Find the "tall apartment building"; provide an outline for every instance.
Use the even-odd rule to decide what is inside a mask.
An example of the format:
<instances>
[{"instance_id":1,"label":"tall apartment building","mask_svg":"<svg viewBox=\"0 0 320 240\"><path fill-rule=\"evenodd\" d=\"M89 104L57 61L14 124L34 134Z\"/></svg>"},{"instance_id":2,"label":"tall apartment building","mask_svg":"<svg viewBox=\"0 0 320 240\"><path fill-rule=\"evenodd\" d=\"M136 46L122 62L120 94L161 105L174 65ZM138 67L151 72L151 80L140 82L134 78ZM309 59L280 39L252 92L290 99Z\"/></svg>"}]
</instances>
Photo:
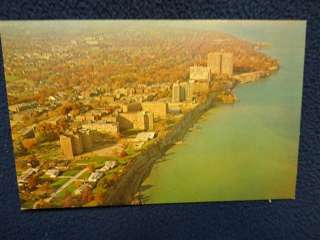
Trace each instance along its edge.
<instances>
[{"instance_id":1,"label":"tall apartment building","mask_svg":"<svg viewBox=\"0 0 320 240\"><path fill-rule=\"evenodd\" d=\"M219 75L221 72L221 54L220 52L216 52L214 53L209 53L207 59L207 65L210 69L212 74L214 74Z\"/></svg>"},{"instance_id":2,"label":"tall apartment building","mask_svg":"<svg viewBox=\"0 0 320 240\"><path fill-rule=\"evenodd\" d=\"M83 147L82 140L80 136L81 135L75 134L77 135L72 135L72 144L74 155L78 155L82 153L83 151Z\"/></svg>"},{"instance_id":3,"label":"tall apartment building","mask_svg":"<svg viewBox=\"0 0 320 240\"><path fill-rule=\"evenodd\" d=\"M188 101L192 100L193 96L192 90L190 86L190 83L188 82L182 82L181 84L180 82L181 92L181 97L183 101Z\"/></svg>"},{"instance_id":4,"label":"tall apartment building","mask_svg":"<svg viewBox=\"0 0 320 240\"><path fill-rule=\"evenodd\" d=\"M222 54L221 67L221 74L226 74L224 75L232 76L233 74L233 54L231 53L224 53Z\"/></svg>"},{"instance_id":5,"label":"tall apartment building","mask_svg":"<svg viewBox=\"0 0 320 240\"><path fill-rule=\"evenodd\" d=\"M179 102L192 100L192 90L190 86L189 82L183 82L181 83L177 82L179 83L174 83L172 89L172 102Z\"/></svg>"},{"instance_id":6,"label":"tall apartment building","mask_svg":"<svg viewBox=\"0 0 320 240\"><path fill-rule=\"evenodd\" d=\"M233 55L232 53L216 52L214 53L209 53L208 55L207 64L210 69L212 74L219 75L223 75L232 76L233 74Z\"/></svg>"},{"instance_id":7,"label":"tall apartment building","mask_svg":"<svg viewBox=\"0 0 320 240\"><path fill-rule=\"evenodd\" d=\"M84 152L84 151L88 151L91 149L92 145L92 141L90 132L88 131L81 130L78 134L73 134L71 133L63 135L60 135L60 146L63 153L66 158L66 159L70 159L74 158L74 156L78 155Z\"/></svg>"},{"instance_id":8,"label":"tall apartment building","mask_svg":"<svg viewBox=\"0 0 320 240\"><path fill-rule=\"evenodd\" d=\"M83 129L79 131L79 134L81 138L83 147L83 151L87 152L87 151L91 150L91 149L93 145L92 141L92 137L89 130L85 130Z\"/></svg>"},{"instance_id":9,"label":"tall apartment building","mask_svg":"<svg viewBox=\"0 0 320 240\"><path fill-rule=\"evenodd\" d=\"M142 102L142 110L147 112L151 112L153 113L155 118L158 118L165 119L168 111L168 105L166 102L156 101L151 101L149 102Z\"/></svg>"},{"instance_id":10,"label":"tall apartment building","mask_svg":"<svg viewBox=\"0 0 320 240\"><path fill-rule=\"evenodd\" d=\"M154 129L154 114L151 112L146 112L145 114L146 130L150 130L149 131Z\"/></svg>"},{"instance_id":11,"label":"tall apartment building","mask_svg":"<svg viewBox=\"0 0 320 240\"><path fill-rule=\"evenodd\" d=\"M209 67L197 66L192 66L194 67L190 67L190 71L189 88L190 96L192 99L194 94L195 95L203 93L208 91L211 80L211 70Z\"/></svg>"},{"instance_id":12,"label":"tall apartment building","mask_svg":"<svg viewBox=\"0 0 320 240\"><path fill-rule=\"evenodd\" d=\"M180 102L181 100L181 88L179 83L174 83L172 87L172 102Z\"/></svg>"},{"instance_id":13,"label":"tall apartment building","mask_svg":"<svg viewBox=\"0 0 320 240\"><path fill-rule=\"evenodd\" d=\"M63 135L60 135L60 143L61 149L64 155L67 159L72 159L74 156L75 155L73 150L72 137Z\"/></svg>"},{"instance_id":14,"label":"tall apartment building","mask_svg":"<svg viewBox=\"0 0 320 240\"><path fill-rule=\"evenodd\" d=\"M131 129L148 130L152 130L153 128L154 116L152 112L139 111L141 112L121 113L118 116L119 126L121 130Z\"/></svg>"}]
</instances>

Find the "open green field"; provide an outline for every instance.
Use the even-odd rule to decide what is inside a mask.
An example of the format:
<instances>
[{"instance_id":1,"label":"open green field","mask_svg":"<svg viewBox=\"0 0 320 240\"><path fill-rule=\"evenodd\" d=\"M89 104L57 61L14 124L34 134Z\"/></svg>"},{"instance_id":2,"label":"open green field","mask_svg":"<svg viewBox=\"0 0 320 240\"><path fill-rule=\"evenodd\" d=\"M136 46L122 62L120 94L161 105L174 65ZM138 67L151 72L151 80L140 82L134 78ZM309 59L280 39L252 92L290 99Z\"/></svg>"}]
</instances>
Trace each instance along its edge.
<instances>
[{"instance_id":1,"label":"open green field","mask_svg":"<svg viewBox=\"0 0 320 240\"><path fill-rule=\"evenodd\" d=\"M70 177L74 176L81 171L79 170L81 169L70 169L72 170L68 170L63 173L62 176L70 176Z\"/></svg>"},{"instance_id":2,"label":"open green field","mask_svg":"<svg viewBox=\"0 0 320 240\"><path fill-rule=\"evenodd\" d=\"M69 179L67 178L61 178L59 179L58 179L50 185L52 186L50 187L54 187L52 188L57 189L67 182Z\"/></svg>"},{"instance_id":3,"label":"open green field","mask_svg":"<svg viewBox=\"0 0 320 240\"><path fill-rule=\"evenodd\" d=\"M56 195L56 198L58 201L66 196L66 194L72 194L77 188L75 184L73 183L74 184L70 184L67 188L60 192Z\"/></svg>"},{"instance_id":4,"label":"open green field","mask_svg":"<svg viewBox=\"0 0 320 240\"><path fill-rule=\"evenodd\" d=\"M88 171L84 173L77 179L83 180L87 180L91 174L92 173Z\"/></svg>"}]
</instances>

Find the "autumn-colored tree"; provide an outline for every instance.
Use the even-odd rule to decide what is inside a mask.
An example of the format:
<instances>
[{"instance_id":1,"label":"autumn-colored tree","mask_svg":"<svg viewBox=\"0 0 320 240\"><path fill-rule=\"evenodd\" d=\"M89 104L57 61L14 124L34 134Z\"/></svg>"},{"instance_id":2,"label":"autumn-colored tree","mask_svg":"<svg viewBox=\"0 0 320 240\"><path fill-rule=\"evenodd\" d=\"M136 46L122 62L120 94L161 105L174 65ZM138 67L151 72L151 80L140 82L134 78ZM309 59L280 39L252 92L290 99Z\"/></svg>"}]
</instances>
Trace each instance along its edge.
<instances>
[{"instance_id":1,"label":"autumn-colored tree","mask_svg":"<svg viewBox=\"0 0 320 240\"><path fill-rule=\"evenodd\" d=\"M86 203L92 201L94 198L92 191L92 189L88 187L86 187L86 189L85 187L81 193L80 198L82 203Z\"/></svg>"},{"instance_id":2,"label":"autumn-colored tree","mask_svg":"<svg viewBox=\"0 0 320 240\"><path fill-rule=\"evenodd\" d=\"M37 176L35 175L31 175L28 179L27 185L28 183L28 187L30 190L34 190L36 187L38 183L38 179L39 180Z\"/></svg>"},{"instance_id":3,"label":"autumn-colored tree","mask_svg":"<svg viewBox=\"0 0 320 240\"><path fill-rule=\"evenodd\" d=\"M52 206L49 202L44 199L39 199L41 200L36 201L34 205L34 208L38 209L51 208Z\"/></svg>"},{"instance_id":4,"label":"autumn-colored tree","mask_svg":"<svg viewBox=\"0 0 320 240\"><path fill-rule=\"evenodd\" d=\"M83 183L80 181L75 181L73 184L76 189L80 187Z\"/></svg>"},{"instance_id":5,"label":"autumn-colored tree","mask_svg":"<svg viewBox=\"0 0 320 240\"><path fill-rule=\"evenodd\" d=\"M87 167L89 172L91 172L91 173L95 171L95 167L94 164L89 164Z\"/></svg>"},{"instance_id":6,"label":"autumn-colored tree","mask_svg":"<svg viewBox=\"0 0 320 240\"><path fill-rule=\"evenodd\" d=\"M128 155L126 151L123 149L122 149L119 154L119 158L120 156L122 158L127 156Z\"/></svg>"},{"instance_id":7,"label":"autumn-colored tree","mask_svg":"<svg viewBox=\"0 0 320 240\"><path fill-rule=\"evenodd\" d=\"M37 165L38 167L40 163L39 161L35 155L33 155L27 159L27 161L28 165L29 165L33 168L37 167Z\"/></svg>"},{"instance_id":8,"label":"autumn-colored tree","mask_svg":"<svg viewBox=\"0 0 320 240\"><path fill-rule=\"evenodd\" d=\"M25 149L30 150L37 145L38 142L37 142L36 138L27 138L22 140L22 144Z\"/></svg>"},{"instance_id":9,"label":"autumn-colored tree","mask_svg":"<svg viewBox=\"0 0 320 240\"><path fill-rule=\"evenodd\" d=\"M94 200L96 201L98 205L101 205L105 203L106 199L106 191L100 188L98 188L94 196Z\"/></svg>"},{"instance_id":10,"label":"autumn-colored tree","mask_svg":"<svg viewBox=\"0 0 320 240\"><path fill-rule=\"evenodd\" d=\"M52 193L53 190L51 186L48 182L44 183L37 189L40 191L44 192L48 194Z\"/></svg>"},{"instance_id":11,"label":"autumn-colored tree","mask_svg":"<svg viewBox=\"0 0 320 240\"><path fill-rule=\"evenodd\" d=\"M39 93L39 94L36 99L39 104L44 104L46 100L46 96L47 97L44 93Z\"/></svg>"},{"instance_id":12,"label":"autumn-colored tree","mask_svg":"<svg viewBox=\"0 0 320 240\"><path fill-rule=\"evenodd\" d=\"M61 129L60 129L59 125L55 125L48 123L42 123L38 125L36 129L37 133L37 138L38 142L52 141L58 139Z\"/></svg>"},{"instance_id":13,"label":"autumn-colored tree","mask_svg":"<svg viewBox=\"0 0 320 240\"><path fill-rule=\"evenodd\" d=\"M62 204L62 206L65 208L73 207L74 205L74 199L72 195L64 195L67 196L63 199Z\"/></svg>"},{"instance_id":14,"label":"autumn-colored tree","mask_svg":"<svg viewBox=\"0 0 320 240\"><path fill-rule=\"evenodd\" d=\"M20 201L24 202L29 201L32 197L31 193L28 191L21 191L21 187L20 189L19 194Z\"/></svg>"},{"instance_id":15,"label":"autumn-colored tree","mask_svg":"<svg viewBox=\"0 0 320 240\"><path fill-rule=\"evenodd\" d=\"M28 153L28 150L23 146L22 141L23 140L18 140L14 142L14 151L16 156L22 156Z\"/></svg>"},{"instance_id":16,"label":"autumn-colored tree","mask_svg":"<svg viewBox=\"0 0 320 240\"><path fill-rule=\"evenodd\" d=\"M111 152L113 156L114 154L114 156L118 155L118 150L116 148L112 148Z\"/></svg>"},{"instance_id":17,"label":"autumn-colored tree","mask_svg":"<svg viewBox=\"0 0 320 240\"><path fill-rule=\"evenodd\" d=\"M159 122L157 128L158 131L160 135L164 134L166 132L167 128L167 124L164 122Z\"/></svg>"},{"instance_id":18,"label":"autumn-colored tree","mask_svg":"<svg viewBox=\"0 0 320 240\"><path fill-rule=\"evenodd\" d=\"M27 167L27 162L24 160L20 159L16 159L16 166L17 170L20 170L28 168Z\"/></svg>"},{"instance_id":19,"label":"autumn-colored tree","mask_svg":"<svg viewBox=\"0 0 320 240\"><path fill-rule=\"evenodd\" d=\"M71 207L80 207L82 203L81 200L82 199L78 196L73 195L71 192L67 191L66 191L64 195L64 198L62 200L62 206L66 208Z\"/></svg>"},{"instance_id":20,"label":"autumn-colored tree","mask_svg":"<svg viewBox=\"0 0 320 240\"><path fill-rule=\"evenodd\" d=\"M26 113L27 114L23 114L22 119L23 122L25 122L29 123L31 120L30 115Z\"/></svg>"},{"instance_id":21,"label":"autumn-colored tree","mask_svg":"<svg viewBox=\"0 0 320 240\"><path fill-rule=\"evenodd\" d=\"M126 148L128 146L128 142L125 138L121 138L118 143L119 143L119 144L122 148Z\"/></svg>"}]
</instances>

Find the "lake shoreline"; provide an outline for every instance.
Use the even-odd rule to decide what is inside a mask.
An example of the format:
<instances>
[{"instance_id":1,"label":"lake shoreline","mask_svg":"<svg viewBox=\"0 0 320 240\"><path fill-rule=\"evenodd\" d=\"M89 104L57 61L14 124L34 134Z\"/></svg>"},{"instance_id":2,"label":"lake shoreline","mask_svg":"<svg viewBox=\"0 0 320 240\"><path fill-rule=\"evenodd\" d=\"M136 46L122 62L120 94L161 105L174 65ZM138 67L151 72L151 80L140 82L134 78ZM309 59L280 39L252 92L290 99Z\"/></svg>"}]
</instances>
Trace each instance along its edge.
<instances>
[{"instance_id":1,"label":"lake shoreline","mask_svg":"<svg viewBox=\"0 0 320 240\"><path fill-rule=\"evenodd\" d=\"M107 191L106 205L129 205L127 204L135 205L146 204L142 199L141 186L145 180L150 174L153 167L157 160L164 156L171 147L183 139L185 135L190 129L201 117L205 113L219 102L223 104L233 104L236 96L232 95L232 100L228 99L225 102L223 98L217 98L217 92L211 92L203 103L201 103L189 112L185 114L179 122L167 133L162 137L156 139L147 145L143 151L132 159L125 168L120 177L118 182ZM268 77L279 69L279 66L268 71L264 71L264 73L256 74L256 72L246 74L246 80L250 77L251 81L239 81L240 85L259 80Z\"/></svg>"}]
</instances>

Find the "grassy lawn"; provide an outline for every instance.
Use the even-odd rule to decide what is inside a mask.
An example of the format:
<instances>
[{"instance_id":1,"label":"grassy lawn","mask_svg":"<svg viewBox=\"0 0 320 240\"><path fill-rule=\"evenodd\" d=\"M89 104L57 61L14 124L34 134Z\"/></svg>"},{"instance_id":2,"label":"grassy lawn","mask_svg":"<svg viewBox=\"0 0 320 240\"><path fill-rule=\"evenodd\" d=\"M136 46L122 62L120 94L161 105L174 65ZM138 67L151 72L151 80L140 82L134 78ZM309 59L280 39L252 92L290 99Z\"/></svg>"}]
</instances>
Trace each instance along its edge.
<instances>
[{"instance_id":1,"label":"grassy lawn","mask_svg":"<svg viewBox=\"0 0 320 240\"><path fill-rule=\"evenodd\" d=\"M143 150L147 149L152 145L154 144L155 140L156 139L151 139L153 140L150 140L144 143L144 145L142 147Z\"/></svg>"},{"instance_id":2,"label":"grassy lawn","mask_svg":"<svg viewBox=\"0 0 320 240\"><path fill-rule=\"evenodd\" d=\"M44 174L40 176L40 179L44 181L51 181L51 178L45 174Z\"/></svg>"},{"instance_id":3,"label":"grassy lawn","mask_svg":"<svg viewBox=\"0 0 320 240\"><path fill-rule=\"evenodd\" d=\"M55 189L58 189L60 187L70 179L64 178L60 178L62 179L59 179L51 184L51 187Z\"/></svg>"},{"instance_id":4,"label":"grassy lawn","mask_svg":"<svg viewBox=\"0 0 320 240\"><path fill-rule=\"evenodd\" d=\"M53 142L47 142L43 143L36 148L35 151L35 152L39 153L39 157L44 160L56 160L61 158L62 156L61 152L60 152L58 143L55 141L51 141Z\"/></svg>"},{"instance_id":5,"label":"grassy lawn","mask_svg":"<svg viewBox=\"0 0 320 240\"><path fill-rule=\"evenodd\" d=\"M84 173L77 179L87 180L91 174L91 172L88 171Z\"/></svg>"},{"instance_id":6,"label":"grassy lawn","mask_svg":"<svg viewBox=\"0 0 320 240\"><path fill-rule=\"evenodd\" d=\"M135 148L131 145L129 145L125 150L128 155L132 155L136 153L137 152Z\"/></svg>"},{"instance_id":7,"label":"grassy lawn","mask_svg":"<svg viewBox=\"0 0 320 240\"><path fill-rule=\"evenodd\" d=\"M67 188L57 194L56 197L57 199L61 199L65 197L66 194L69 194L74 192L77 188L75 185L76 184L70 184Z\"/></svg>"},{"instance_id":8,"label":"grassy lawn","mask_svg":"<svg viewBox=\"0 0 320 240\"><path fill-rule=\"evenodd\" d=\"M81 171L79 170L81 169L70 169L72 170L68 170L63 173L62 176L74 176Z\"/></svg>"},{"instance_id":9,"label":"grassy lawn","mask_svg":"<svg viewBox=\"0 0 320 240\"><path fill-rule=\"evenodd\" d=\"M110 161L112 160L117 161L118 159L114 157L95 156L91 157L89 157L89 158L78 161L77 162L77 163L94 164L95 168L98 168L103 167L106 161Z\"/></svg>"}]
</instances>

